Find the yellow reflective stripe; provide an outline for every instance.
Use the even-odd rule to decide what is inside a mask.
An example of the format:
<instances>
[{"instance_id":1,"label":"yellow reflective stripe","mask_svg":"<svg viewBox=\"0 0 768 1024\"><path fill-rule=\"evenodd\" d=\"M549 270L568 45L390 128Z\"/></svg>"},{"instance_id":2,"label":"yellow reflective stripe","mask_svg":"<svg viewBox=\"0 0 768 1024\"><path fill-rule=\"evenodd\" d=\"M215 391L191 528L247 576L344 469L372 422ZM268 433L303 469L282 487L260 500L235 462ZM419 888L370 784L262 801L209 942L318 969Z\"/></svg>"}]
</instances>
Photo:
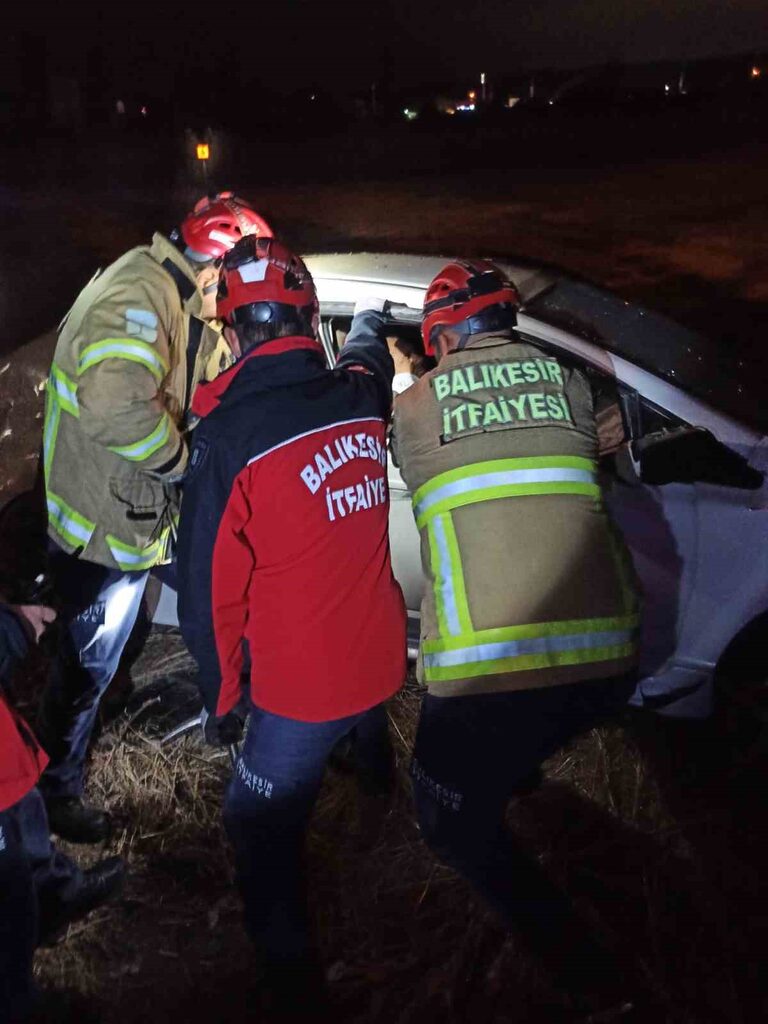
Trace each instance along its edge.
<instances>
[{"instance_id":1,"label":"yellow reflective stripe","mask_svg":"<svg viewBox=\"0 0 768 1024\"><path fill-rule=\"evenodd\" d=\"M85 547L89 542L95 529L95 524L79 513L70 506L61 498L48 490L46 496L49 523L56 532L73 547Z\"/></svg>"},{"instance_id":2,"label":"yellow reflective stripe","mask_svg":"<svg viewBox=\"0 0 768 1024\"><path fill-rule=\"evenodd\" d=\"M153 346L137 339L107 339L88 345L82 352L78 366L78 373L81 374L93 366L107 359L118 358L139 363L147 367L159 382L168 372L168 365L159 355Z\"/></svg>"},{"instance_id":3,"label":"yellow reflective stripe","mask_svg":"<svg viewBox=\"0 0 768 1024\"><path fill-rule=\"evenodd\" d=\"M546 494L577 494L600 499L601 493L597 482L595 464L587 459L564 457L548 457L539 459L499 460L476 464L435 477L415 493L413 503L417 526L422 527L429 518L468 504L500 498Z\"/></svg>"},{"instance_id":4,"label":"yellow reflective stripe","mask_svg":"<svg viewBox=\"0 0 768 1024\"><path fill-rule=\"evenodd\" d=\"M109 450L131 461L142 461L148 458L162 447L167 442L170 435L170 419L167 413L164 413L154 430L145 438L132 444L121 446L109 446Z\"/></svg>"},{"instance_id":5,"label":"yellow reflective stripe","mask_svg":"<svg viewBox=\"0 0 768 1024\"><path fill-rule=\"evenodd\" d=\"M77 384L68 377L54 362L51 369L48 381L48 389L54 393L61 407L75 417L79 417L79 408L77 398Z\"/></svg>"},{"instance_id":6,"label":"yellow reflective stripe","mask_svg":"<svg viewBox=\"0 0 768 1024\"><path fill-rule=\"evenodd\" d=\"M463 634L470 633L473 629L466 592L462 561L454 526L451 514L448 513L441 517L444 523L445 533L449 558L449 569L453 585L453 593L460 630Z\"/></svg>"},{"instance_id":7,"label":"yellow reflective stripe","mask_svg":"<svg viewBox=\"0 0 768 1024\"><path fill-rule=\"evenodd\" d=\"M433 491L445 485L469 477L495 472L555 468L573 469L594 472L597 464L592 460L578 456L567 456L545 456L490 460L469 464L444 472L429 480L414 492L413 497L414 503L418 503Z\"/></svg>"},{"instance_id":8,"label":"yellow reflective stripe","mask_svg":"<svg viewBox=\"0 0 768 1024\"><path fill-rule=\"evenodd\" d=\"M632 631L637 630L640 624L640 616L637 611L631 614L606 617L596 617L573 620L559 620L477 630L460 635L449 637L423 640L423 651L427 653L480 645L579 634L594 634L617 630Z\"/></svg>"},{"instance_id":9,"label":"yellow reflective stripe","mask_svg":"<svg viewBox=\"0 0 768 1024\"><path fill-rule=\"evenodd\" d=\"M61 408L55 394L49 386L46 391L45 414L43 436L43 455L44 477L47 483L54 454L61 412Z\"/></svg>"},{"instance_id":10,"label":"yellow reflective stripe","mask_svg":"<svg viewBox=\"0 0 768 1024\"><path fill-rule=\"evenodd\" d=\"M637 615L579 620L569 620L499 628L425 642L422 655L426 681L438 681L568 665L585 664L618 658L627 658L635 653L639 620Z\"/></svg>"},{"instance_id":11,"label":"yellow reflective stripe","mask_svg":"<svg viewBox=\"0 0 768 1024\"><path fill-rule=\"evenodd\" d=\"M452 592L449 559L442 526L442 517L436 517L427 524L436 613L440 636L457 635L461 632Z\"/></svg>"},{"instance_id":12,"label":"yellow reflective stripe","mask_svg":"<svg viewBox=\"0 0 768 1024\"><path fill-rule=\"evenodd\" d=\"M106 542L115 561L122 570L129 571L139 571L154 567L164 556L167 537L165 530L163 536L149 545L143 548L128 544L109 534L106 535Z\"/></svg>"},{"instance_id":13,"label":"yellow reflective stripe","mask_svg":"<svg viewBox=\"0 0 768 1024\"><path fill-rule=\"evenodd\" d=\"M473 628L470 615L459 548L450 513L432 518L428 525L431 564L434 580L434 591L439 630L442 636L452 635L456 636L470 632Z\"/></svg>"},{"instance_id":14,"label":"yellow reflective stripe","mask_svg":"<svg viewBox=\"0 0 768 1024\"><path fill-rule=\"evenodd\" d=\"M585 649L522 655L496 659L483 660L447 666L424 662L424 679L428 683L474 678L481 676L503 674L529 670L543 669L583 664L585 665L607 661L628 659L634 657L637 647L633 641L619 644Z\"/></svg>"}]
</instances>

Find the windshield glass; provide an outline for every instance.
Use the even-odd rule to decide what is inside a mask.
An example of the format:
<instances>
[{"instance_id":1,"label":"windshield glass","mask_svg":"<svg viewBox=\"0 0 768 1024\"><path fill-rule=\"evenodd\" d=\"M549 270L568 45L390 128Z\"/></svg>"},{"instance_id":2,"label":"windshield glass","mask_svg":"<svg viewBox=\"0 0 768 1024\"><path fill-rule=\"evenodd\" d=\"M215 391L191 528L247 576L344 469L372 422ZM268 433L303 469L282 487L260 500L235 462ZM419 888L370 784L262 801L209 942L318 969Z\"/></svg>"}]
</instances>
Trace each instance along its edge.
<instances>
[{"instance_id":1,"label":"windshield glass","mask_svg":"<svg viewBox=\"0 0 768 1024\"><path fill-rule=\"evenodd\" d=\"M768 403L763 403L761 393L762 369L743 358L716 346L711 340L664 317L583 282L564 279L557 282L525 304L525 312L549 324L575 333L629 360L753 428L768 433Z\"/></svg>"}]
</instances>

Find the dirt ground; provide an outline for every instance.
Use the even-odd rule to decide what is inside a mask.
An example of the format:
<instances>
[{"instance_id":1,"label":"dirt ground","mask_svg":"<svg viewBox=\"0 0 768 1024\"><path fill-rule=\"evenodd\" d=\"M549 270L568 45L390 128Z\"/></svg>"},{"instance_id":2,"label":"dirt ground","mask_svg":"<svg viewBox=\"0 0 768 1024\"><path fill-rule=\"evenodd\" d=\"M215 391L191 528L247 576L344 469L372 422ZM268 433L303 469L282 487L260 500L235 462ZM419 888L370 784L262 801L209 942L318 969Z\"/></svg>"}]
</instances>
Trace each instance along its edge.
<instances>
[{"instance_id":1,"label":"dirt ground","mask_svg":"<svg viewBox=\"0 0 768 1024\"><path fill-rule=\"evenodd\" d=\"M545 786L510 809L511 819L531 851L566 885L585 914L614 938L658 1003L653 1024L749 1024L766 1016L762 953L768 939L765 811L766 751L735 709L711 725L691 728L636 716L615 727L595 731L549 764ZM351 249L516 255L560 265L711 334L738 352L759 352L768 327L767 151L754 147L704 161L654 160L630 167L480 172L476 175L266 188L246 173L237 185L301 251ZM38 977L46 987L80 995L105 1024L181 1019L225 1022L255 1018L254 968L242 928L218 811L228 763L192 738L162 750L155 743L162 704L141 698L106 727L95 749L90 794L114 810L119 828L107 851L128 854L132 874L124 898L73 929L66 942L37 956ZM391 807L371 812L348 776L330 771L312 828L309 862L313 915L337 1018L362 1024L544 1022L575 1019L539 966L506 937L460 879L435 863L419 841L409 803L406 767L419 698L411 683L390 706L392 734L399 760L399 787ZM141 196L109 206L103 216L79 196L18 194L0 249L5 269L0 311L0 505L32 480L39 441L43 381L53 338L39 336L61 316L92 269L146 238L153 225L165 226L160 202ZM154 633L136 670L149 700L185 686L191 667L176 638ZM13 256L23 239L49 274L42 287Z\"/></svg>"},{"instance_id":2,"label":"dirt ground","mask_svg":"<svg viewBox=\"0 0 768 1024\"><path fill-rule=\"evenodd\" d=\"M694 729L630 714L622 724L595 730L550 761L542 788L510 807L510 823L526 847L572 894L581 913L626 958L654 1005L647 1024L747 1024L764 1017L766 1007L761 960L766 937L765 827L766 751L734 716ZM129 858L132 873L122 899L72 928L66 942L37 954L37 977L57 995L62 1021L82 1020L83 1008L104 1024L184 1019L236 1024L245 1019L269 1021L259 1010L258 976L243 930L218 808L228 773L227 756L204 747L197 735L160 747L157 736L193 710L190 660L174 633L155 632L134 671L141 690L104 731L94 750L89 795L114 813L118 830L109 846L88 856L119 852ZM462 880L435 862L420 840L410 804L407 765L418 712L419 692L411 679L389 706L391 734L398 761L397 789L391 801L372 804L359 794L352 776L329 770L311 828L307 855L312 914L336 1020L361 1024L506 1024L580 1021L540 964L504 933Z\"/></svg>"}]
</instances>

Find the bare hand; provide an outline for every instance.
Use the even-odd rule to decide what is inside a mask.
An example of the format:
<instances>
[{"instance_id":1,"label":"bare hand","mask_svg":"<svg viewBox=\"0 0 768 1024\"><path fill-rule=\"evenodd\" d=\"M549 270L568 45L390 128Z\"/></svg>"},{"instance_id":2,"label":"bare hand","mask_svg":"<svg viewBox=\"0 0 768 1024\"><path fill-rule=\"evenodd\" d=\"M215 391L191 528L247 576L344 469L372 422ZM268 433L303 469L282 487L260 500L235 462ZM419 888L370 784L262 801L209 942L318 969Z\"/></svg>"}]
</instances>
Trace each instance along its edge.
<instances>
[{"instance_id":1,"label":"bare hand","mask_svg":"<svg viewBox=\"0 0 768 1024\"><path fill-rule=\"evenodd\" d=\"M44 605L9 605L10 610L18 616L28 634L35 642L39 640L47 625L54 621L56 617L56 610Z\"/></svg>"}]
</instances>

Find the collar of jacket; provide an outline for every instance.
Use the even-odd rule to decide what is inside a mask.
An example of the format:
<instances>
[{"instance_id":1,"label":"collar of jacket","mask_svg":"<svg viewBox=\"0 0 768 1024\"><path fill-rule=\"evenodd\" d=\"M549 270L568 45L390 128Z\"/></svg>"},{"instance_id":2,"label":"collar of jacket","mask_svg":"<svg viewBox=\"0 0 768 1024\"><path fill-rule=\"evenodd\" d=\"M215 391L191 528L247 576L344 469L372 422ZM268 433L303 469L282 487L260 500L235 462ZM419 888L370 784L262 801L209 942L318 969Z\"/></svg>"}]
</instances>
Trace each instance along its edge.
<instances>
[{"instance_id":1,"label":"collar of jacket","mask_svg":"<svg viewBox=\"0 0 768 1024\"><path fill-rule=\"evenodd\" d=\"M211 382L198 385L192 404L192 414L201 418L207 416L218 407L227 391L246 366L250 367L254 361L262 357L279 356L289 353L308 352L323 359L323 348L319 342L310 337L284 337L267 342L253 349ZM278 384L286 384L287 380L280 380Z\"/></svg>"},{"instance_id":2,"label":"collar of jacket","mask_svg":"<svg viewBox=\"0 0 768 1024\"><path fill-rule=\"evenodd\" d=\"M506 333L493 332L489 332L473 335L464 348L460 349L454 349L449 352L439 360L438 366L442 366L449 359L462 356L466 352L473 349L495 347L512 343L516 340L511 331Z\"/></svg>"},{"instance_id":3,"label":"collar of jacket","mask_svg":"<svg viewBox=\"0 0 768 1024\"><path fill-rule=\"evenodd\" d=\"M167 271L173 280L174 288L178 290L182 304L185 313L200 317L203 299L193 271L188 262L173 244L164 236L156 231L153 237L149 252L151 257ZM185 297L183 292L185 283L190 284L192 291ZM173 270L167 269L166 262L172 264Z\"/></svg>"}]
</instances>

